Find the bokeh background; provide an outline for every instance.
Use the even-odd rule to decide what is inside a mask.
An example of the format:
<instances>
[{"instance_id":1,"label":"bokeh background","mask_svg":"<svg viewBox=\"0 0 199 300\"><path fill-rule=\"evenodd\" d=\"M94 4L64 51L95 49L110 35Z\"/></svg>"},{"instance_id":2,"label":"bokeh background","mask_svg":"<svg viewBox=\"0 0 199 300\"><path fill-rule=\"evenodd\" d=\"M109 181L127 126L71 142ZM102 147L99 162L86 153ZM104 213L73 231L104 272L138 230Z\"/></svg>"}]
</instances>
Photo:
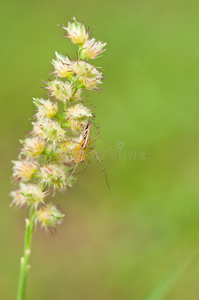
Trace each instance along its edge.
<instances>
[{"instance_id":1,"label":"bokeh background","mask_svg":"<svg viewBox=\"0 0 199 300\"><path fill-rule=\"evenodd\" d=\"M9 209L10 199L8 195L11 188L10 179L12 165L10 161L17 158L20 145L17 139L22 139L31 128L30 120L33 115L32 97L41 97L45 94L41 80L48 80L51 60L55 51L66 53L73 57L77 47L60 35L64 32L56 24L66 24L74 16L91 28L95 27L92 36L107 42L107 50L102 57L95 61L96 66L102 66L106 77L102 93L89 92L89 99L95 106L96 124L100 126L100 134L95 146L100 155L107 149L107 154L103 161L106 168L111 189L108 191L100 164L95 159L86 171L79 175L75 188L66 195L57 195L55 201L62 206L66 216L64 223L55 236L37 230L33 239L31 262L31 269L28 280L27 299L72 300L118 300L143 299L172 264L176 262L180 265L195 254L194 259L164 299L194 300L199 298L198 278L199 274L199 262L197 254L199 243L199 126L198 118L199 110L199 1L176 0L172 1L144 0L89 1L36 0L34 1L2 1L0 14L1 56L1 110L0 127L1 135L0 202L0 299L9 300L15 299L19 269L19 259L22 254L24 231L24 217L28 211ZM134 154L133 158L125 158L125 150L131 150Z\"/></svg>"}]
</instances>

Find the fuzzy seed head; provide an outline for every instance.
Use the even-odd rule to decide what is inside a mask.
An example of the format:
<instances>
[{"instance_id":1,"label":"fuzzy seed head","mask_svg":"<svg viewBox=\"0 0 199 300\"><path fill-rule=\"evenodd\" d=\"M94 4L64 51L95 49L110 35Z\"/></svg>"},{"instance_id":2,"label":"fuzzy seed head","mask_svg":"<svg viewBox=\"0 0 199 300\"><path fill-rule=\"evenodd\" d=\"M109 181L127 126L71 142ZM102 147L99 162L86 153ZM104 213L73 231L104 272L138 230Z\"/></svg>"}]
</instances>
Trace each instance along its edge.
<instances>
[{"instance_id":1,"label":"fuzzy seed head","mask_svg":"<svg viewBox=\"0 0 199 300\"><path fill-rule=\"evenodd\" d=\"M95 69L92 65L84 61L78 60L74 62L73 65L74 74L80 76L78 77L83 76L89 76L89 73L92 72L92 69Z\"/></svg>"},{"instance_id":2,"label":"fuzzy seed head","mask_svg":"<svg viewBox=\"0 0 199 300\"><path fill-rule=\"evenodd\" d=\"M92 118L93 117L91 111L90 113L90 109L89 109L82 104L83 103L80 103L76 105L69 108L68 111L68 117L74 119L87 119L88 121L88 118Z\"/></svg>"},{"instance_id":3,"label":"fuzzy seed head","mask_svg":"<svg viewBox=\"0 0 199 300\"><path fill-rule=\"evenodd\" d=\"M36 136L37 135L42 138L55 142L60 142L65 140L65 132L63 128L55 121L50 119L41 119L34 123L33 124L33 132Z\"/></svg>"},{"instance_id":4,"label":"fuzzy seed head","mask_svg":"<svg viewBox=\"0 0 199 300\"><path fill-rule=\"evenodd\" d=\"M56 60L52 60L52 65L53 63L54 69L55 69L54 74L58 76L58 77L65 78L69 77L72 73L73 75L73 66L71 61L67 56L65 57L60 54L59 54L56 52L55 51L56 56Z\"/></svg>"},{"instance_id":5,"label":"fuzzy seed head","mask_svg":"<svg viewBox=\"0 0 199 300\"><path fill-rule=\"evenodd\" d=\"M66 141L59 143L58 146L54 152L55 153L53 153L57 163L63 163L69 166L73 166L73 164L71 164L73 160L72 152L81 140L80 137L75 138L71 139L70 139Z\"/></svg>"},{"instance_id":6,"label":"fuzzy seed head","mask_svg":"<svg viewBox=\"0 0 199 300\"><path fill-rule=\"evenodd\" d=\"M50 164L45 166L40 169L40 174L41 182L49 185L54 187L56 189L61 189L62 191L66 190L67 184L67 177L66 172L63 167L56 164Z\"/></svg>"},{"instance_id":7,"label":"fuzzy seed head","mask_svg":"<svg viewBox=\"0 0 199 300\"><path fill-rule=\"evenodd\" d=\"M18 187L9 194L13 197L12 205L19 206L35 206L35 210L31 212L36 215L36 221L46 228L49 226L54 227L62 222L64 215L53 205L44 203L44 198L52 192L55 195L56 190L66 191L68 187L72 187L74 182L73 175L80 162L87 160L87 156L93 151L88 151L95 146L90 146L95 141L97 137L90 143L90 139L92 131L90 118L93 118L92 110L84 105L82 93L85 89L90 90L96 90L102 82L103 77L100 69L93 66L86 61L89 59L95 59L103 52L106 44L93 38L90 40L90 35L85 26L73 18L73 21L68 23L68 27L62 27L66 32L65 36L69 38L71 42L78 45L77 60L71 61L69 57L55 52L56 57L52 61L54 78L47 83L48 97L47 100L42 98L33 98L33 102L36 107L37 111L34 117L33 128L26 139L22 140L22 148L20 152L18 161L13 161L13 177Z\"/></svg>"},{"instance_id":8,"label":"fuzzy seed head","mask_svg":"<svg viewBox=\"0 0 199 300\"><path fill-rule=\"evenodd\" d=\"M88 108L86 107L81 103L69 108L67 114L68 118L68 122L72 131L77 134L82 131L82 130L86 125L88 122L89 118L92 118L93 116Z\"/></svg>"},{"instance_id":9,"label":"fuzzy seed head","mask_svg":"<svg viewBox=\"0 0 199 300\"><path fill-rule=\"evenodd\" d=\"M21 183L20 185L20 189L16 192L18 193L22 196L23 196L25 200L24 203L32 204L36 204L44 201L44 198L46 194L47 193L43 192L39 186L40 185L34 184L27 184ZM14 202L16 202L15 200Z\"/></svg>"},{"instance_id":10,"label":"fuzzy seed head","mask_svg":"<svg viewBox=\"0 0 199 300\"><path fill-rule=\"evenodd\" d=\"M80 81L84 87L85 88L88 90L93 90L97 89L97 85L101 84L102 83L101 79L97 77L93 78L80 77Z\"/></svg>"},{"instance_id":11,"label":"fuzzy seed head","mask_svg":"<svg viewBox=\"0 0 199 300\"><path fill-rule=\"evenodd\" d=\"M33 98L33 102L37 108L38 110L36 116L38 119L41 118L51 118L55 116L58 110L58 106L57 103L53 102L49 100L45 100L41 98L42 99L37 98Z\"/></svg>"},{"instance_id":12,"label":"fuzzy seed head","mask_svg":"<svg viewBox=\"0 0 199 300\"><path fill-rule=\"evenodd\" d=\"M63 220L64 214L63 214L56 208L57 207L51 204L48 204L37 211L37 220L41 225L42 227L46 228L50 226L50 227L54 227L61 224Z\"/></svg>"},{"instance_id":13,"label":"fuzzy seed head","mask_svg":"<svg viewBox=\"0 0 199 300\"><path fill-rule=\"evenodd\" d=\"M30 161L25 160L21 161L12 161L14 165L13 168L13 177L16 181L21 182L25 182L31 180L31 179L35 173L36 173L38 169L35 163L34 163Z\"/></svg>"},{"instance_id":14,"label":"fuzzy seed head","mask_svg":"<svg viewBox=\"0 0 199 300\"><path fill-rule=\"evenodd\" d=\"M21 207L25 205L26 203L26 198L20 193L20 189L16 190L15 190L10 193L10 195L13 199L13 200L10 206L16 205L14 206L18 207Z\"/></svg>"},{"instance_id":15,"label":"fuzzy seed head","mask_svg":"<svg viewBox=\"0 0 199 300\"><path fill-rule=\"evenodd\" d=\"M100 84L103 82L101 81L103 77L101 72L99 72L96 68L89 64L85 62L81 61L78 61L74 63L74 73L78 75L79 76L79 80L82 84L83 87L89 90L92 90L96 88L98 84Z\"/></svg>"},{"instance_id":16,"label":"fuzzy seed head","mask_svg":"<svg viewBox=\"0 0 199 300\"><path fill-rule=\"evenodd\" d=\"M65 101L70 99L72 95L72 84L71 84L68 82L63 82L59 80L53 80L55 81L50 81L48 84L48 89L55 98L61 101L65 102Z\"/></svg>"},{"instance_id":17,"label":"fuzzy seed head","mask_svg":"<svg viewBox=\"0 0 199 300\"><path fill-rule=\"evenodd\" d=\"M23 149L21 150L21 154L25 154L28 158L36 158L43 152L45 145L45 144L44 140L38 137L34 137L32 138L28 138L20 142L23 144Z\"/></svg>"},{"instance_id":18,"label":"fuzzy seed head","mask_svg":"<svg viewBox=\"0 0 199 300\"><path fill-rule=\"evenodd\" d=\"M81 52L81 57L84 59L94 59L98 57L101 53L105 51L105 49L103 49L106 45L106 43L104 43L101 41L96 42L96 39L92 38L91 40L88 40L83 44Z\"/></svg>"},{"instance_id":19,"label":"fuzzy seed head","mask_svg":"<svg viewBox=\"0 0 199 300\"><path fill-rule=\"evenodd\" d=\"M60 143L60 148L62 152L67 153L72 151L77 145L80 141L80 139L78 138L73 138L73 141L71 138L71 140Z\"/></svg>"},{"instance_id":20,"label":"fuzzy seed head","mask_svg":"<svg viewBox=\"0 0 199 300\"><path fill-rule=\"evenodd\" d=\"M72 43L77 44L81 46L82 45L88 40L89 36L89 34L85 28L84 25L79 22L74 18L72 23L68 22L68 27L62 27L67 31L67 35L66 36L70 39Z\"/></svg>"},{"instance_id":21,"label":"fuzzy seed head","mask_svg":"<svg viewBox=\"0 0 199 300\"><path fill-rule=\"evenodd\" d=\"M71 150L66 150L68 149L63 147L64 151L63 151L61 147L57 147L53 153L54 157L54 161L59 164L65 164L63 165L73 166L72 162L73 158L72 153L71 155Z\"/></svg>"}]
</instances>

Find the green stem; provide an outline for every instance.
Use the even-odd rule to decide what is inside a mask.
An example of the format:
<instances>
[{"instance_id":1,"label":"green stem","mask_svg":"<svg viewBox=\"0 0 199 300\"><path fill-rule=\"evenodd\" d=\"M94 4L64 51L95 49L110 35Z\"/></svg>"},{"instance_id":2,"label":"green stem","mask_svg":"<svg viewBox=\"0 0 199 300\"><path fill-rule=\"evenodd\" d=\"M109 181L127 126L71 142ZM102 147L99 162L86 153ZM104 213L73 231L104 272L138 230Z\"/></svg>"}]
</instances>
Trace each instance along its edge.
<instances>
[{"instance_id":1,"label":"green stem","mask_svg":"<svg viewBox=\"0 0 199 300\"><path fill-rule=\"evenodd\" d=\"M32 233L33 235L35 220L36 215L35 212L35 207L31 205L30 210L29 219L26 219L25 237L24 244L24 251L22 259L21 257L20 269L19 282L18 287L17 300L24 300L25 298L26 283L27 279L27 274L29 267L28 262L29 264L29 259L31 251L30 249L31 247Z\"/></svg>"}]
</instances>

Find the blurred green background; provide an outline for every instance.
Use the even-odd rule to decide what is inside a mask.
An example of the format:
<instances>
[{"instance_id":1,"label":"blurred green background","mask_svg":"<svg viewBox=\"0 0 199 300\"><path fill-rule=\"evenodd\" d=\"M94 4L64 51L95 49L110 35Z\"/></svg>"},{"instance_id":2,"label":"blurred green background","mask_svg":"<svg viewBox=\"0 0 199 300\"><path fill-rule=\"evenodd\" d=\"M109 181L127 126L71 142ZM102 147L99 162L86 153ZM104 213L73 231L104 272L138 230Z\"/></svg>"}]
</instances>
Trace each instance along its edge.
<instances>
[{"instance_id":1,"label":"blurred green background","mask_svg":"<svg viewBox=\"0 0 199 300\"><path fill-rule=\"evenodd\" d=\"M140 300L144 298L162 275L176 260L181 264L198 251L199 243L199 124L198 120L199 108L199 2L194 0L154 1L143 0L83 1L39 0L41 1L1 1L0 31L1 35L1 140L1 198L0 220L1 224L0 245L0 299L9 300L15 299L19 269L19 259L22 254L24 234L24 216L28 213L24 209L16 210L8 208L11 200L8 195L11 188L10 179L12 172L11 160L17 159L20 146L18 139L22 139L31 128L30 120L33 115L32 97L42 97L46 92L39 87L44 85L41 80L48 80L49 70L53 67L50 63L55 51L68 54L73 58L77 47L61 36L64 32L56 24L66 24L74 16L91 28L95 26L92 36L107 42L107 50L102 57L93 62L98 66L102 66L106 77L102 93L89 92L89 99L95 106L96 124L100 126L100 134L96 144L97 151L102 154L105 149L108 153L103 161L106 168L111 188L107 189L104 176L99 163L94 160L85 172L79 175L75 188L66 195L57 195L55 201L62 206L66 216L64 223L54 237L39 230L34 234L31 260L31 269L28 280L27 299L72 300ZM197 255L193 262L165 298L172 300L194 300L199 298L198 278L199 274L199 261ZM125 159L124 154L126 150L134 150L137 159ZM142 159L138 158L139 150L144 150ZM111 157L110 153L116 153L118 157Z\"/></svg>"}]
</instances>

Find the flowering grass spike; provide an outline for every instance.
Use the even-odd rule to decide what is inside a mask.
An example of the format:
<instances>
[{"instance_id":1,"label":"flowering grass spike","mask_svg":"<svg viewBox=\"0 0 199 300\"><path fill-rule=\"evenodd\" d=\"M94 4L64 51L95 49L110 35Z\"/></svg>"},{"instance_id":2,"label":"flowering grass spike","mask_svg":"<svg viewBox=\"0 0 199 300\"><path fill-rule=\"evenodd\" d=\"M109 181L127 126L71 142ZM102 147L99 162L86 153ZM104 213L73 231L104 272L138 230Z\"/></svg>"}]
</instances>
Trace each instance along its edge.
<instances>
[{"instance_id":1,"label":"flowering grass spike","mask_svg":"<svg viewBox=\"0 0 199 300\"><path fill-rule=\"evenodd\" d=\"M55 52L55 57L52 61L53 71L51 74L53 78L47 82L45 88L48 94L43 98L33 98L33 102L36 108L36 113L32 122L33 129L24 140L20 140L22 147L19 154L18 161L13 161L13 180L15 186L10 195L13 199L11 205L18 207L29 207L29 219L26 219L26 227L24 253L21 259L19 284L18 287L17 300L24 300L25 296L26 282L30 252L32 235L36 224L40 224L42 228L48 229L53 228L61 224L64 216L55 205L48 201L49 196L55 196L57 191L65 193L67 189L73 187L75 180L74 175L78 164L85 161L89 161L88 157L92 152L96 155L104 171L102 163L92 144L97 140L97 133L94 140L90 142L91 128L94 126L92 109L86 106L82 96L83 90L98 90L103 78L102 73L94 66L89 63L88 60L97 58L104 50L106 44L93 38L90 40L90 34L83 24L82 24L73 17L73 21L68 23L67 27L61 26L65 31L65 35L74 44L78 45L77 59L72 60L67 56Z\"/></svg>"}]
</instances>

